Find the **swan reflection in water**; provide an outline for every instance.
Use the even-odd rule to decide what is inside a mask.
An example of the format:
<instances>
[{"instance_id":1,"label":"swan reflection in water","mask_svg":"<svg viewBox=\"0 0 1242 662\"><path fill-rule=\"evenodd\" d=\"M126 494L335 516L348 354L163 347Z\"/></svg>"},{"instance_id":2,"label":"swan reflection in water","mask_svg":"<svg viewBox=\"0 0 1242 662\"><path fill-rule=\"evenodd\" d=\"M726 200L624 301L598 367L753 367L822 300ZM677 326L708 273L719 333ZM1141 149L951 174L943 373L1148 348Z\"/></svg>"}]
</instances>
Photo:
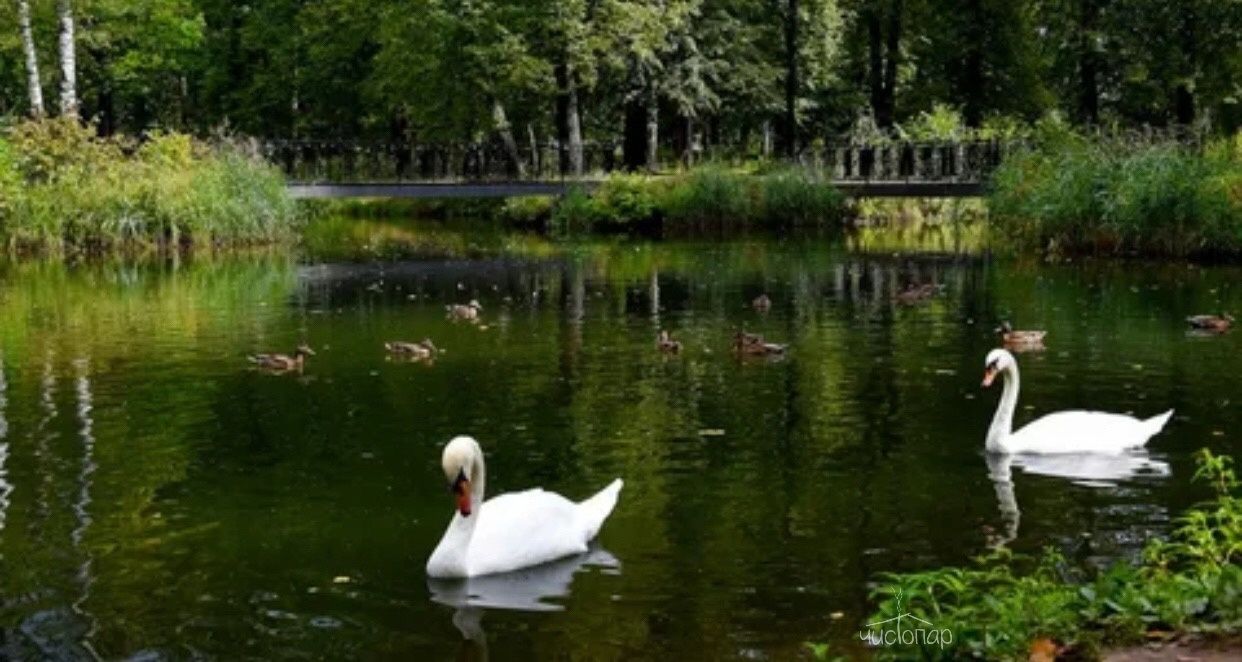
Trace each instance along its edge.
<instances>
[{"instance_id":1,"label":"swan reflection in water","mask_svg":"<svg viewBox=\"0 0 1242 662\"><path fill-rule=\"evenodd\" d=\"M1016 467L1029 474L1063 478L1082 486L1100 488L1114 487L1117 483L1142 478L1165 478L1171 474L1168 463L1151 458L1147 452L1141 449L1127 453L1113 454L1071 453L1046 455L985 453L990 478L993 482L1004 528L991 541L992 547L1002 547L1016 538L1018 534L1020 511L1015 495L1011 469Z\"/></svg>"},{"instance_id":2,"label":"swan reflection in water","mask_svg":"<svg viewBox=\"0 0 1242 662\"><path fill-rule=\"evenodd\" d=\"M565 607L549 600L567 597L574 577L581 569L595 569L614 574L620 569L620 562L607 551L598 547L593 547L585 553L544 564L511 572L460 579L427 579L432 601L457 609L452 620L467 642L475 644L483 660L487 657L486 636L480 620L487 609L546 612L562 611Z\"/></svg>"}]
</instances>

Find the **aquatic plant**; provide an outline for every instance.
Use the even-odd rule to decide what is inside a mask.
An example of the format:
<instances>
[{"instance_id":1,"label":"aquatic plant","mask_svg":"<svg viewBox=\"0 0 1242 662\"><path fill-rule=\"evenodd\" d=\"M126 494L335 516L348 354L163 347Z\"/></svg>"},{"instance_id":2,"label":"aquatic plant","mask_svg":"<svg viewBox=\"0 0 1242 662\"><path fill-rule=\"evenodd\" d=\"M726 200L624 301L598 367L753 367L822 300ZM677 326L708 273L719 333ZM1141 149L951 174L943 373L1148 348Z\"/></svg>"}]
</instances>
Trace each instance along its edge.
<instances>
[{"instance_id":1,"label":"aquatic plant","mask_svg":"<svg viewBox=\"0 0 1242 662\"><path fill-rule=\"evenodd\" d=\"M5 187L0 216L0 231L10 248L45 250L95 249L139 245L229 245L270 243L294 238L301 216L285 190L283 177L272 167L246 153L240 146L209 146L182 134L153 134L142 142L97 136L92 128L67 119L20 122L0 137L0 187Z\"/></svg>"},{"instance_id":2,"label":"aquatic plant","mask_svg":"<svg viewBox=\"0 0 1242 662\"><path fill-rule=\"evenodd\" d=\"M1242 255L1242 138L1214 141L1201 150L1174 142L1104 138L1090 139L1063 132L1043 135L1034 149L1009 156L993 176L989 205L998 236L1021 248L1058 253L1148 254L1176 256L1211 254Z\"/></svg>"},{"instance_id":3,"label":"aquatic plant","mask_svg":"<svg viewBox=\"0 0 1242 662\"><path fill-rule=\"evenodd\" d=\"M876 649L881 656L908 657L913 650L926 659L958 659L966 655L1000 659L1026 659L1032 642L1048 639L1060 648L1089 654L1101 647L1138 642L1150 633L1188 632L1235 633L1242 631L1242 565L1236 562L1242 554L1242 498L1237 497L1238 482L1228 457L1218 456L1205 449L1198 454L1196 480L1211 485L1215 498L1186 512L1167 540L1154 540L1144 548L1141 562L1119 562L1095 574L1069 566L1061 554L1050 548L1035 560L1000 549L975 559L971 566L942 568L922 572L882 575L880 586L871 594L878 607L868 622L879 621L899 613L906 613L954 633L950 643Z\"/></svg>"},{"instance_id":4,"label":"aquatic plant","mask_svg":"<svg viewBox=\"0 0 1242 662\"><path fill-rule=\"evenodd\" d=\"M756 172L745 172L712 163L675 176L613 175L593 191L574 190L561 199L551 215L552 225L557 230L593 229L623 229L659 225L668 230L735 228L755 226L784 227L841 223L845 217L845 198L833 187L798 169L782 168Z\"/></svg>"}]
</instances>

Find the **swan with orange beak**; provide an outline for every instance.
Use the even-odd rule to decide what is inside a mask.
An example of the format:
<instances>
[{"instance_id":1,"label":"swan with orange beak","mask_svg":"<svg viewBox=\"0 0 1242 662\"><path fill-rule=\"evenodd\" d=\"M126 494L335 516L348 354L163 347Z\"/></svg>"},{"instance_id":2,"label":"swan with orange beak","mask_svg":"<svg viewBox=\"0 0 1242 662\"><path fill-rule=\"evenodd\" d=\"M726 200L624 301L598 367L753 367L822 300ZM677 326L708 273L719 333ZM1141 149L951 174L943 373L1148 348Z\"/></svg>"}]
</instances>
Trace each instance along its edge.
<instances>
[{"instance_id":1,"label":"swan with orange beak","mask_svg":"<svg viewBox=\"0 0 1242 662\"><path fill-rule=\"evenodd\" d=\"M577 504L560 495L538 488L500 495L484 502L486 473L482 449L472 437L459 436L448 442L442 454L442 468L457 510L427 564L428 575L435 578L470 577L512 571L584 552L615 506L623 483L618 478L595 495Z\"/></svg>"}]
</instances>

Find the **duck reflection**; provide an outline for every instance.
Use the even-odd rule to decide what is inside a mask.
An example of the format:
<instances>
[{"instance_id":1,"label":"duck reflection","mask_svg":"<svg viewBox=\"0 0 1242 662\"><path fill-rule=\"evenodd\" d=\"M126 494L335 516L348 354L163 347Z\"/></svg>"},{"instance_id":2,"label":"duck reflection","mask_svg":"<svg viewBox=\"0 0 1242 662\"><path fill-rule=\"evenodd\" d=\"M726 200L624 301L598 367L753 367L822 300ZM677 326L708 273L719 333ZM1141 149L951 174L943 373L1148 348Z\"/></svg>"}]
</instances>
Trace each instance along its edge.
<instances>
[{"instance_id":1,"label":"duck reflection","mask_svg":"<svg viewBox=\"0 0 1242 662\"><path fill-rule=\"evenodd\" d=\"M465 639L462 659L487 659L486 634L480 622L488 609L546 612L561 611L565 607L549 600L568 597L574 576L582 569L594 568L606 571L619 571L620 563L610 552L596 546L583 554L511 572L460 579L427 579L432 601L456 608L452 621Z\"/></svg>"},{"instance_id":2,"label":"duck reflection","mask_svg":"<svg viewBox=\"0 0 1242 662\"><path fill-rule=\"evenodd\" d=\"M1170 476L1169 464L1152 458L1142 449L1122 454L1100 454L1078 453L1047 455L1025 454L985 454L990 478L993 483L1001 516L1002 530L990 535L989 546L1002 547L1017 538L1021 513L1016 499L1012 475L1014 466L1020 468L1024 473L1063 478L1081 486L1103 488L1112 487L1120 482L1149 477L1162 478Z\"/></svg>"}]
</instances>

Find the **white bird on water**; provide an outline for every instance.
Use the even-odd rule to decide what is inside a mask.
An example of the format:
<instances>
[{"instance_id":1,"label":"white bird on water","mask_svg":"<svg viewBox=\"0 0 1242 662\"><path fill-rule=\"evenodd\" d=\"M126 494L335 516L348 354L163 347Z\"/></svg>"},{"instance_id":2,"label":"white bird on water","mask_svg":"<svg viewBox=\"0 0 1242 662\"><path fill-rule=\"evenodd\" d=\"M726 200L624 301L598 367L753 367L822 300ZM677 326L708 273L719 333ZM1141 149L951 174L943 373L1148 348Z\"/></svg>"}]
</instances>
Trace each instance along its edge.
<instances>
[{"instance_id":1,"label":"white bird on water","mask_svg":"<svg viewBox=\"0 0 1242 662\"><path fill-rule=\"evenodd\" d=\"M1003 454L1118 453L1144 446L1150 438L1161 431L1173 413L1171 409L1159 415L1146 419L1139 419L1126 415L1094 411L1074 410L1052 413L1032 422L1013 432L1013 417L1019 393L1019 374L1016 360L1011 353L1003 349L996 349L987 354L983 387L989 387L999 374L1004 377L1004 387L1001 399L986 438L986 451Z\"/></svg>"},{"instance_id":2,"label":"white bird on water","mask_svg":"<svg viewBox=\"0 0 1242 662\"><path fill-rule=\"evenodd\" d=\"M483 452L473 437L457 436L444 447L441 466L457 501L457 511L425 567L432 578L464 578L512 571L587 551L587 544L595 537L615 506L624 481L618 478L586 501L575 503L558 494L536 488L520 492L503 494L484 502L486 473Z\"/></svg>"}]
</instances>

